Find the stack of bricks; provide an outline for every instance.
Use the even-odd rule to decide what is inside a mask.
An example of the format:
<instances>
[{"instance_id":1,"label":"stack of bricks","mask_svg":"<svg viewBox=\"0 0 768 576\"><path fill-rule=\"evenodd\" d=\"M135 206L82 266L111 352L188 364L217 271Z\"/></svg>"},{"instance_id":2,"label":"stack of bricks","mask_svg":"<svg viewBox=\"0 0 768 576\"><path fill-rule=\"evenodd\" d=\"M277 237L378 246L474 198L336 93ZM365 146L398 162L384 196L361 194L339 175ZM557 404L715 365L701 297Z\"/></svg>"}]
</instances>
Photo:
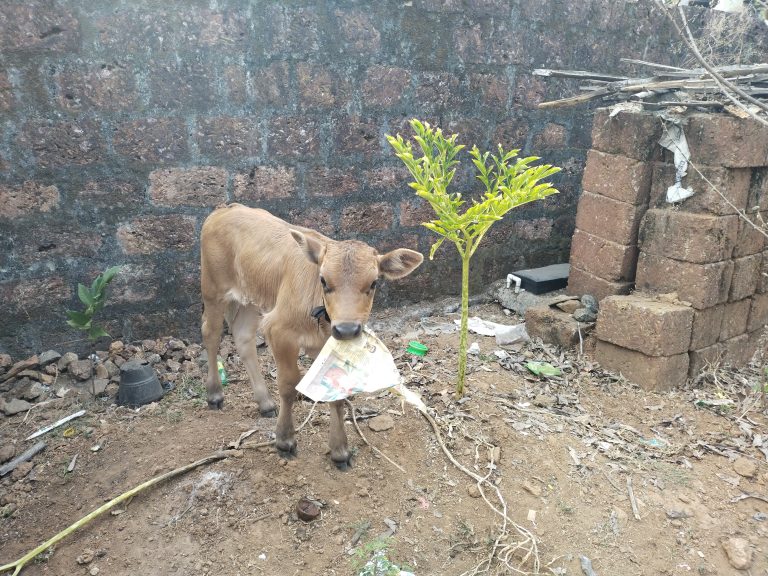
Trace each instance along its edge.
<instances>
[{"instance_id":1,"label":"stack of bricks","mask_svg":"<svg viewBox=\"0 0 768 576\"><path fill-rule=\"evenodd\" d=\"M593 136L595 142L584 176L584 199L580 202L572 254L571 293L594 293L603 300L596 330L596 358L604 366L618 371L647 388L670 388L696 376L708 363L725 362L736 366L746 364L755 352L768 318L768 253L765 235L737 214L745 211L757 225L768 220L768 130L755 122L722 115L692 115L683 126L691 152L692 166L682 184L693 189L695 195L675 205L666 202L666 190L676 179L671 154L662 155L657 142L662 128L659 120L649 114L623 114L611 119L602 111L596 118ZM677 297L660 299L653 295L672 293ZM638 143L648 148L644 152L633 147ZM632 296L605 296L626 294L636 289ZM631 139L628 132L640 129Z\"/></svg>"},{"instance_id":2,"label":"stack of bricks","mask_svg":"<svg viewBox=\"0 0 768 576\"><path fill-rule=\"evenodd\" d=\"M620 114L611 118L607 110L598 110L595 115L592 134L592 148L589 152L583 178L583 192L578 205L575 232L572 240L568 291L572 294L591 294L600 300L609 295L628 294L633 286L639 250L638 237L640 222L648 207L650 195L653 160L661 156L658 141L661 136L661 124L658 118L645 114Z\"/></svg>"}]
</instances>

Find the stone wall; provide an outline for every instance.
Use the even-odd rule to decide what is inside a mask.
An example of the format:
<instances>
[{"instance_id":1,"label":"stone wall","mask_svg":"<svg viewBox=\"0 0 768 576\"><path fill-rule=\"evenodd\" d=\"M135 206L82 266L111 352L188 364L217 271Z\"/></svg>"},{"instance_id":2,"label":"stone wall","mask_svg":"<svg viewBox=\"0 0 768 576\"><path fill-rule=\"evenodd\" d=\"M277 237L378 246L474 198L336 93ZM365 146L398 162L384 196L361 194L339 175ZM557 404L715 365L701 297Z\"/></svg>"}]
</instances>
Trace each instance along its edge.
<instances>
[{"instance_id":1,"label":"stone wall","mask_svg":"<svg viewBox=\"0 0 768 576\"><path fill-rule=\"evenodd\" d=\"M387 146L385 134L405 131L407 118L419 117L460 133L464 142L486 148L500 142L564 167L555 182L562 194L518 210L493 229L474 261L473 288L515 269L567 261L585 156L590 146L591 112L586 108L538 111L537 102L570 95L577 84L531 76L535 67L595 69L606 72L629 70L619 59L634 56L665 63L675 62L673 36L646 1L585 0L416 0L405 2L231 0L178 2L143 1L7 0L0 5L0 326L0 351L20 354L49 347L78 347L79 334L64 326L64 309L77 305L76 283L89 281L108 265L123 264L104 314L112 336L132 339L170 334L199 339L198 236L203 218L219 203L232 200L265 207L283 217L339 237L358 237L385 249L400 245L427 251L433 238L418 224L430 214L407 186L408 176ZM458 258L448 247L405 281L382 288L379 304L457 292ZM467 159L456 182L466 189L472 182Z\"/></svg>"}]
</instances>

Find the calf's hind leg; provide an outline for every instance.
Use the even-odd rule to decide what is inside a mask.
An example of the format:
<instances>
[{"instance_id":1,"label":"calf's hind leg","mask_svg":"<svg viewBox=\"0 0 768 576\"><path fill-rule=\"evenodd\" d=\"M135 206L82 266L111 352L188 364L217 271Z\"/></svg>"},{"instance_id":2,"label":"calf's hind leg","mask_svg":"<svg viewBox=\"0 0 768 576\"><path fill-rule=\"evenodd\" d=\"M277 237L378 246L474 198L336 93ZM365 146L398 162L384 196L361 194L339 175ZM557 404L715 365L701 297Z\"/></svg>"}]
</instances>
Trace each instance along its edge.
<instances>
[{"instance_id":1,"label":"calf's hind leg","mask_svg":"<svg viewBox=\"0 0 768 576\"><path fill-rule=\"evenodd\" d=\"M228 321L238 351L251 381L255 399L259 405L261 415L267 417L273 417L277 415L277 408L270 395L263 377L258 359L256 338L262 315L254 306L238 306L233 312L235 318L231 318L228 310Z\"/></svg>"},{"instance_id":2,"label":"calf's hind leg","mask_svg":"<svg viewBox=\"0 0 768 576\"><path fill-rule=\"evenodd\" d=\"M217 367L217 356L223 327L224 313L224 307L222 303L214 301L205 301L202 319L202 330L203 341L208 357L208 374L206 383L208 408L213 409L222 409L224 400L224 394Z\"/></svg>"}]
</instances>

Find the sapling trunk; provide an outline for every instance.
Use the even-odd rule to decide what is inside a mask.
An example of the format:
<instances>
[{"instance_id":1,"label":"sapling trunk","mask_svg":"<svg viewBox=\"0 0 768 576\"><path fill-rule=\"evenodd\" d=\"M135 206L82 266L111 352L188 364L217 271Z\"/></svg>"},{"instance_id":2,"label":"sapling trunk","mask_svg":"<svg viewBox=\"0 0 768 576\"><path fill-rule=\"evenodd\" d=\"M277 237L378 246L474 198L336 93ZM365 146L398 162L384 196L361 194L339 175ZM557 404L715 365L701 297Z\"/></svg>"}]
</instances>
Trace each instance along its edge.
<instances>
[{"instance_id":1,"label":"sapling trunk","mask_svg":"<svg viewBox=\"0 0 768 576\"><path fill-rule=\"evenodd\" d=\"M462 275L461 298L461 318L458 365L458 375L456 391L457 396L461 397L464 393L464 387L466 371L467 357L469 291L469 277L470 255L467 249L462 255Z\"/></svg>"}]
</instances>

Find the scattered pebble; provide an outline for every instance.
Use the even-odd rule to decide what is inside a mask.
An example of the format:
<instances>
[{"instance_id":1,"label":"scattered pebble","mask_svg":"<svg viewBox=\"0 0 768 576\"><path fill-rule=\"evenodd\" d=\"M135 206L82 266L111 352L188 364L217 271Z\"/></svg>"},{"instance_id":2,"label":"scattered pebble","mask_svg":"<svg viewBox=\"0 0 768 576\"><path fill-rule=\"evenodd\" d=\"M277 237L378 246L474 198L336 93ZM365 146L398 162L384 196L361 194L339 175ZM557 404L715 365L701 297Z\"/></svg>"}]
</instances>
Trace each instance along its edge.
<instances>
[{"instance_id":1,"label":"scattered pebble","mask_svg":"<svg viewBox=\"0 0 768 576\"><path fill-rule=\"evenodd\" d=\"M91 549L87 548L83 550L82 554L78 556L76 560L79 565L85 565L90 563L95 557L95 552Z\"/></svg>"},{"instance_id":2,"label":"scattered pebble","mask_svg":"<svg viewBox=\"0 0 768 576\"><path fill-rule=\"evenodd\" d=\"M752 564L752 557L753 553L749 541L742 538L733 537L723 542L722 546L729 562L735 569L742 570L750 568Z\"/></svg>"},{"instance_id":3,"label":"scattered pebble","mask_svg":"<svg viewBox=\"0 0 768 576\"><path fill-rule=\"evenodd\" d=\"M756 475L758 466L754 460L744 457L740 457L734 461L733 466L734 471L741 476L748 478L752 478Z\"/></svg>"},{"instance_id":4,"label":"scattered pebble","mask_svg":"<svg viewBox=\"0 0 768 576\"><path fill-rule=\"evenodd\" d=\"M536 497L540 497L542 494L542 490L540 486L529 481L525 480L522 484L523 489L531 494Z\"/></svg>"},{"instance_id":5,"label":"scattered pebble","mask_svg":"<svg viewBox=\"0 0 768 576\"><path fill-rule=\"evenodd\" d=\"M391 415L383 414L372 418L368 422L368 426L372 431L376 432L380 432L389 430L394 427L394 421Z\"/></svg>"},{"instance_id":6,"label":"scattered pebble","mask_svg":"<svg viewBox=\"0 0 768 576\"><path fill-rule=\"evenodd\" d=\"M467 487L467 491L470 497L475 498L480 498L481 494L479 489L476 484L472 484Z\"/></svg>"}]
</instances>

